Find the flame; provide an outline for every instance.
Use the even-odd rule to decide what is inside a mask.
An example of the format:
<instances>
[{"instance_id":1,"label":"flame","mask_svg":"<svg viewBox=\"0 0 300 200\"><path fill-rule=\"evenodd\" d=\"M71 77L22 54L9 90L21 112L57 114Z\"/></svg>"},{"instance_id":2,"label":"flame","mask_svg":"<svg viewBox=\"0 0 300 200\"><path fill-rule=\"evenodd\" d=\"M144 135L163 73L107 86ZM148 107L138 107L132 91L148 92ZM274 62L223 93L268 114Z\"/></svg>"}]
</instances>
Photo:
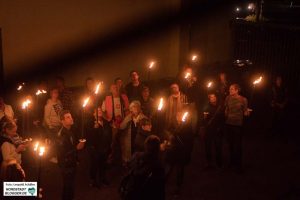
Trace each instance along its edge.
<instances>
[{"instance_id":1,"label":"flame","mask_svg":"<svg viewBox=\"0 0 300 200\"><path fill-rule=\"evenodd\" d=\"M38 95L42 94L42 91L40 90L39 89L36 93L36 95Z\"/></svg>"},{"instance_id":2,"label":"flame","mask_svg":"<svg viewBox=\"0 0 300 200\"><path fill-rule=\"evenodd\" d=\"M182 117L182 122L185 122L189 113L187 112L185 112Z\"/></svg>"},{"instance_id":3,"label":"flame","mask_svg":"<svg viewBox=\"0 0 300 200\"><path fill-rule=\"evenodd\" d=\"M253 82L254 85L259 84L262 80L263 77L261 76Z\"/></svg>"},{"instance_id":4,"label":"flame","mask_svg":"<svg viewBox=\"0 0 300 200\"><path fill-rule=\"evenodd\" d=\"M192 57L192 61L195 61L197 59L197 55L193 55Z\"/></svg>"},{"instance_id":5,"label":"flame","mask_svg":"<svg viewBox=\"0 0 300 200\"><path fill-rule=\"evenodd\" d=\"M37 90L36 94L37 96L41 94L46 94L48 92L45 90Z\"/></svg>"},{"instance_id":6,"label":"flame","mask_svg":"<svg viewBox=\"0 0 300 200\"><path fill-rule=\"evenodd\" d=\"M100 81L96 86L95 91L96 96L97 95L99 91L101 83Z\"/></svg>"},{"instance_id":7,"label":"flame","mask_svg":"<svg viewBox=\"0 0 300 200\"><path fill-rule=\"evenodd\" d=\"M191 77L191 73L187 72L185 76L185 79L187 79Z\"/></svg>"},{"instance_id":8,"label":"flame","mask_svg":"<svg viewBox=\"0 0 300 200\"><path fill-rule=\"evenodd\" d=\"M39 147L39 156L43 156L43 155L45 151L45 147L44 146L40 146L42 147Z\"/></svg>"},{"instance_id":9,"label":"flame","mask_svg":"<svg viewBox=\"0 0 300 200\"><path fill-rule=\"evenodd\" d=\"M18 91L22 90L24 85L26 84L24 82L18 86L17 89Z\"/></svg>"},{"instance_id":10,"label":"flame","mask_svg":"<svg viewBox=\"0 0 300 200\"><path fill-rule=\"evenodd\" d=\"M164 102L163 98L160 98L160 101L158 106L158 110L161 111L163 107L163 100Z\"/></svg>"},{"instance_id":11,"label":"flame","mask_svg":"<svg viewBox=\"0 0 300 200\"><path fill-rule=\"evenodd\" d=\"M156 62L151 62L149 66L149 69L152 69L155 63Z\"/></svg>"},{"instance_id":12,"label":"flame","mask_svg":"<svg viewBox=\"0 0 300 200\"><path fill-rule=\"evenodd\" d=\"M209 82L207 85L208 89L209 88L212 86L213 82Z\"/></svg>"},{"instance_id":13,"label":"flame","mask_svg":"<svg viewBox=\"0 0 300 200\"><path fill-rule=\"evenodd\" d=\"M28 98L27 100L25 100L22 104L22 109L26 109L29 105L31 102Z\"/></svg>"},{"instance_id":14,"label":"flame","mask_svg":"<svg viewBox=\"0 0 300 200\"><path fill-rule=\"evenodd\" d=\"M84 100L83 107L86 107L90 99L90 97L89 97Z\"/></svg>"},{"instance_id":15,"label":"flame","mask_svg":"<svg viewBox=\"0 0 300 200\"><path fill-rule=\"evenodd\" d=\"M34 145L34 151L38 151L37 150L39 146L39 142L35 142L37 143Z\"/></svg>"}]
</instances>

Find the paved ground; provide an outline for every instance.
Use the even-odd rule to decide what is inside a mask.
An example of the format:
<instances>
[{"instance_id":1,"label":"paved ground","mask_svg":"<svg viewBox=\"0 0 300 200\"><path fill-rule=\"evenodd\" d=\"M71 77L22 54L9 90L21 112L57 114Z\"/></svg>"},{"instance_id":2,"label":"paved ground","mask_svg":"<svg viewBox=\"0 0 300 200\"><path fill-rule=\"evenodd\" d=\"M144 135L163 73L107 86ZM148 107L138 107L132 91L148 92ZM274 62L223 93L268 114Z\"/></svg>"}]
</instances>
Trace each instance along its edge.
<instances>
[{"instance_id":1,"label":"paved ground","mask_svg":"<svg viewBox=\"0 0 300 200\"><path fill-rule=\"evenodd\" d=\"M258 200L262 199L281 200L300 199L300 160L299 156L300 150L299 145L300 137L296 135L285 137L270 138L263 122L259 122L255 127L249 127L251 130L246 133L244 139L244 159L245 173L241 174L237 174L228 169L221 171L213 170L207 171L203 170L205 163L202 140L195 139L195 146L191 163L187 169L181 196L177 199L200 200ZM109 171L109 175L111 182L111 186L99 190L94 188L90 188L88 184L88 158L86 152L82 152L80 156L80 162L76 180L76 199L80 200L89 199L101 199L112 200L119 199L117 191L118 185L122 174L121 170L117 168L113 168ZM60 198L61 188L61 179L60 174L56 165L49 163L43 167L42 178L42 183L44 190L44 199L56 200ZM167 199L172 199L171 193L173 188L172 179L168 182L167 193ZM37 170L33 168L28 173L28 180L36 180ZM225 158L227 148L225 143Z\"/></svg>"}]
</instances>

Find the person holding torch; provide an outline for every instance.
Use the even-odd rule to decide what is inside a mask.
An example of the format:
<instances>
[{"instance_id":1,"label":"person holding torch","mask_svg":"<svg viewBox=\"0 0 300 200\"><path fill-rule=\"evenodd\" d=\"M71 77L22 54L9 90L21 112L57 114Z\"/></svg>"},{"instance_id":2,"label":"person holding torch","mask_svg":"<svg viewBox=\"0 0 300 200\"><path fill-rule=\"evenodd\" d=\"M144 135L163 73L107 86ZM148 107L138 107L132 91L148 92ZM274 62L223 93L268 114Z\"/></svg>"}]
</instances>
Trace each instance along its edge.
<instances>
[{"instance_id":1,"label":"person holding torch","mask_svg":"<svg viewBox=\"0 0 300 200\"><path fill-rule=\"evenodd\" d=\"M238 173L242 172L242 148L243 128L243 124L245 116L249 116L248 104L248 100L244 97L239 94L241 87L237 84L232 84L229 89L229 94L225 100L225 135L227 139L229 144L230 158L230 167L233 167Z\"/></svg>"},{"instance_id":2,"label":"person holding torch","mask_svg":"<svg viewBox=\"0 0 300 200\"><path fill-rule=\"evenodd\" d=\"M170 132L168 132L168 140L165 144L165 148L166 153L165 157L166 167L166 177L167 181L172 174L173 170L177 171L176 172L176 187L174 192L174 196L178 196L180 193L184 178L184 174L186 166L190 163L193 146L193 136L191 114L187 111L177 112L176 119L176 124Z\"/></svg>"},{"instance_id":3,"label":"person holding torch","mask_svg":"<svg viewBox=\"0 0 300 200\"><path fill-rule=\"evenodd\" d=\"M74 123L70 111L64 110L60 113L60 118L62 123L62 127L58 133L57 140L56 145L57 143L57 153L58 165L61 171L63 182L62 199L74 199L74 190L75 180L77 161L77 152L83 149L85 145L86 140L79 140L77 135L73 132L72 127Z\"/></svg>"}]
</instances>

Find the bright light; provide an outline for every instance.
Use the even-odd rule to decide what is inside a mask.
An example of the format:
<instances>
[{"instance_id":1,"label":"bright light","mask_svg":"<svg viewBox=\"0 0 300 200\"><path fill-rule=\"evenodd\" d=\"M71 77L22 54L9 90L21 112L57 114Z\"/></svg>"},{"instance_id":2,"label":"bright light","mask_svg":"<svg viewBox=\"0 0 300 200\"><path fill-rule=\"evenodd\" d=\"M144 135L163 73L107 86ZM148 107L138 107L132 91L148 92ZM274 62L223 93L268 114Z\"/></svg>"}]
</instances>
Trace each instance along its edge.
<instances>
[{"instance_id":1,"label":"bright light","mask_svg":"<svg viewBox=\"0 0 300 200\"><path fill-rule=\"evenodd\" d=\"M238 6L236 9L236 12L239 12L240 10L240 8Z\"/></svg>"},{"instance_id":2,"label":"bright light","mask_svg":"<svg viewBox=\"0 0 300 200\"><path fill-rule=\"evenodd\" d=\"M149 69L152 69L155 64L155 62L151 62L149 66Z\"/></svg>"},{"instance_id":3,"label":"bright light","mask_svg":"<svg viewBox=\"0 0 300 200\"><path fill-rule=\"evenodd\" d=\"M23 87L23 85L19 85L17 89L19 92Z\"/></svg>"},{"instance_id":4,"label":"bright light","mask_svg":"<svg viewBox=\"0 0 300 200\"><path fill-rule=\"evenodd\" d=\"M101 83L100 81L96 86L95 91L96 96L97 95L99 91Z\"/></svg>"},{"instance_id":5,"label":"bright light","mask_svg":"<svg viewBox=\"0 0 300 200\"><path fill-rule=\"evenodd\" d=\"M36 142L34 146L34 151L38 151L37 150L39 146L39 142Z\"/></svg>"},{"instance_id":6,"label":"bright light","mask_svg":"<svg viewBox=\"0 0 300 200\"><path fill-rule=\"evenodd\" d=\"M249 3L247 9L249 10L253 10L254 8L254 3L250 3L250 5Z\"/></svg>"},{"instance_id":7,"label":"bright light","mask_svg":"<svg viewBox=\"0 0 300 200\"><path fill-rule=\"evenodd\" d=\"M40 90L39 89L36 93L36 95L38 95L42 94L42 91Z\"/></svg>"},{"instance_id":8,"label":"bright light","mask_svg":"<svg viewBox=\"0 0 300 200\"><path fill-rule=\"evenodd\" d=\"M191 73L187 72L185 76L185 79L187 79L191 77Z\"/></svg>"},{"instance_id":9,"label":"bright light","mask_svg":"<svg viewBox=\"0 0 300 200\"><path fill-rule=\"evenodd\" d=\"M22 109L26 109L29 105L31 102L28 98L27 100L25 100L22 104Z\"/></svg>"},{"instance_id":10,"label":"bright light","mask_svg":"<svg viewBox=\"0 0 300 200\"><path fill-rule=\"evenodd\" d=\"M39 147L39 156L43 156L45 151L45 147L44 146L40 146L42 147Z\"/></svg>"},{"instance_id":11,"label":"bright light","mask_svg":"<svg viewBox=\"0 0 300 200\"><path fill-rule=\"evenodd\" d=\"M255 85L259 84L262 80L263 77L261 76L252 83Z\"/></svg>"},{"instance_id":12,"label":"bright light","mask_svg":"<svg viewBox=\"0 0 300 200\"><path fill-rule=\"evenodd\" d=\"M89 97L84 100L83 107L86 107L90 99L90 97Z\"/></svg>"},{"instance_id":13,"label":"bright light","mask_svg":"<svg viewBox=\"0 0 300 200\"><path fill-rule=\"evenodd\" d=\"M209 88L212 86L213 82L209 82L207 85L208 89Z\"/></svg>"},{"instance_id":14,"label":"bright light","mask_svg":"<svg viewBox=\"0 0 300 200\"><path fill-rule=\"evenodd\" d=\"M160 98L160 101L158 106L158 110L161 111L163 107L163 98Z\"/></svg>"},{"instance_id":15,"label":"bright light","mask_svg":"<svg viewBox=\"0 0 300 200\"><path fill-rule=\"evenodd\" d=\"M192 61L196 61L197 59L197 55L193 55L192 57Z\"/></svg>"},{"instance_id":16,"label":"bright light","mask_svg":"<svg viewBox=\"0 0 300 200\"><path fill-rule=\"evenodd\" d=\"M185 122L189 113L187 112L185 112L182 117L182 122Z\"/></svg>"}]
</instances>

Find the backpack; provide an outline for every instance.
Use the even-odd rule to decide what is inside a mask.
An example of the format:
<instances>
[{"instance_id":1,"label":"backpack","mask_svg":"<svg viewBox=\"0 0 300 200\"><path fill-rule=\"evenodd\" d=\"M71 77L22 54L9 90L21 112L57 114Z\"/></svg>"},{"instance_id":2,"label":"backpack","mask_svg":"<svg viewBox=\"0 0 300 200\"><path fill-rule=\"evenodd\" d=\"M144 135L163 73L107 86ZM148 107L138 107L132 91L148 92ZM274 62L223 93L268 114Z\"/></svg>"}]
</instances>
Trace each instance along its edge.
<instances>
[{"instance_id":1,"label":"backpack","mask_svg":"<svg viewBox=\"0 0 300 200\"><path fill-rule=\"evenodd\" d=\"M148 168L144 162L140 157L137 161L137 163L127 175L122 178L119 188L119 192L121 199L126 200L130 200L137 199L141 195L143 190L149 181L152 177L153 173L149 166Z\"/></svg>"}]
</instances>

